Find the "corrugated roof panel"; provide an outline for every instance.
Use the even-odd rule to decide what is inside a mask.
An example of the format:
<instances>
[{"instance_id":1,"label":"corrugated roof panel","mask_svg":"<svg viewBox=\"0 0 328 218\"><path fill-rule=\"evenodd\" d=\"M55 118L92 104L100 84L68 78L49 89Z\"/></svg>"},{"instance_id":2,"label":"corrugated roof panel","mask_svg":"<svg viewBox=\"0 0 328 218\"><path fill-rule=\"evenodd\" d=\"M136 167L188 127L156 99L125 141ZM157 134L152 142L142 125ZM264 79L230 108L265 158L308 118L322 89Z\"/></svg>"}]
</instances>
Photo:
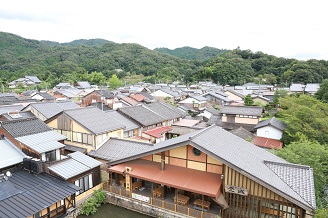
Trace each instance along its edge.
<instances>
[{"instance_id":1,"label":"corrugated roof panel","mask_svg":"<svg viewBox=\"0 0 328 218\"><path fill-rule=\"evenodd\" d=\"M5 138L5 139L0 140L0 146L1 150L0 155L0 169L3 168L19 163L23 161L23 159L26 155L14 145L9 141Z\"/></svg>"},{"instance_id":2,"label":"corrugated roof panel","mask_svg":"<svg viewBox=\"0 0 328 218\"><path fill-rule=\"evenodd\" d=\"M48 168L55 173L66 180L80 174L89 170L90 170L90 168L82 163L70 158L71 159L65 160L49 167Z\"/></svg>"}]
</instances>

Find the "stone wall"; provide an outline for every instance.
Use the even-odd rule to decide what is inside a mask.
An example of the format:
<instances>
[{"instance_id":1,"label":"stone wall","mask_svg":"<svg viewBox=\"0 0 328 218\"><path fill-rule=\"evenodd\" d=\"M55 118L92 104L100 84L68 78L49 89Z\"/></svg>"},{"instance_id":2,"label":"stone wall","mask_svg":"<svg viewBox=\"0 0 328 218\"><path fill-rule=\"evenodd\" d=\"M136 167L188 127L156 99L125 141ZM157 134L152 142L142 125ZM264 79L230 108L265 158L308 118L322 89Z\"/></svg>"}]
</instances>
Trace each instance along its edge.
<instances>
[{"instance_id":1,"label":"stone wall","mask_svg":"<svg viewBox=\"0 0 328 218\"><path fill-rule=\"evenodd\" d=\"M171 211L153 206L148 204L137 201L117 195L113 193L107 193L107 198L108 202L114 205L118 206L134 211L148 215L153 217L170 218L187 218L188 216L180 214L175 213Z\"/></svg>"}]
</instances>

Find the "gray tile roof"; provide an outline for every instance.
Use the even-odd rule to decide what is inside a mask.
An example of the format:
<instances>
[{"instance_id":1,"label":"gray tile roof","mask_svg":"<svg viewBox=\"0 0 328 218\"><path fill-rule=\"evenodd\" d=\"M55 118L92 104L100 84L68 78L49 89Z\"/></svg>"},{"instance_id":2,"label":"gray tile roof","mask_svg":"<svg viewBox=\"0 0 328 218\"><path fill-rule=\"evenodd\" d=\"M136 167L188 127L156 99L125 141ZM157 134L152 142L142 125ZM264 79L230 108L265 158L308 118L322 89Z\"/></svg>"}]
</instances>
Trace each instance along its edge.
<instances>
[{"instance_id":1,"label":"gray tile roof","mask_svg":"<svg viewBox=\"0 0 328 218\"><path fill-rule=\"evenodd\" d=\"M290 187L291 181L286 182L265 164L269 161L278 164L288 164L288 162L263 149L256 146L235 135L224 130L219 127L213 125L205 129L197 131L175 138L158 143L149 149L145 150L143 154L132 154L124 159L123 159L108 163L109 165L113 165L153 154L189 144L195 147L205 153L220 161L224 164L234 169L267 188L279 194L294 203L307 210L314 210L316 206L311 202L315 202L314 187L308 187L306 194L302 194L302 192L298 192ZM313 176L310 174L302 174L308 178L313 180ZM310 203L302 197L309 195Z\"/></svg>"},{"instance_id":2,"label":"gray tile roof","mask_svg":"<svg viewBox=\"0 0 328 218\"><path fill-rule=\"evenodd\" d=\"M246 98L244 97L246 96L241 93L235 90L231 89L227 90L224 92L229 92L233 94L239 96L237 97Z\"/></svg>"},{"instance_id":3,"label":"gray tile roof","mask_svg":"<svg viewBox=\"0 0 328 218\"><path fill-rule=\"evenodd\" d=\"M91 86L89 82L85 81L78 81L76 86L80 88L91 88Z\"/></svg>"},{"instance_id":4,"label":"gray tile roof","mask_svg":"<svg viewBox=\"0 0 328 218\"><path fill-rule=\"evenodd\" d=\"M29 111L23 111L22 113L22 111L17 113L15 112L14 114L10 113L7 113L0 115L0 121L18 120L23 119L32 118L36 118L34 114Z\"/></svg>"},{"instance_id":5,"label":"gray tile roof","mask_svg":"<svg viewBox=\"0 0 328 218\"><path fill-rule=\"evenodd\" d=\"M196 100L200 102L204 101L208 101L207 100L205 97L197 95L192 95L194 96L190 96L190 97L195 99Z\"/></svg>"},{"instance_id":6,"label":"gray tile roof","mask_svg":"<svg viewBox=\"0 0 328 218\"><path fill-rule=\"evenodd\" d=\"M42 153L65 147L65 145L57 141L60 141L66 139L67 137L60 134L55 131L50 130L50 131L40 133L36 133L36 134L19 137L16 138L16 139L32 149L38 152L38 153Z\"/></svg>"},{"instance_id":7,"label":"gray tile roof","mask_svg":"<svg viewBox=\"0 0 328 218\"><path fill-rule=\"evenodd\" d=\"M179 93L177 92L175 92L167 88L162 88L161 91L162 91L174 97L174 98L178 98L181 97Z\"/></svg>"},{"instance_id":8,"label":"gray tile roof","mask_svg":"<svg viewBox=\"0 0 328 218\"><path fill-rule=\"evenodd\" d=\"M214 124L218 126L222 126L222 116L216 115L213 114L209 119L207 122L207 125L212 125Z\"/></svg>"},{"instance_id":9,"label":"gray tile roof","mask_svg":"<svg viewBox=\"0 0 328 218\"><path fill-rule=\"evenodd\" d=\"M86 153L87 149L88 148L84 148L77 146L69 145L65 144L65 150L71 151L73 152L78 151L82 153Z\"/></svg>"},{"instance_id":10,"label":"gray tile roof","mask_svg":"<svg viewBox=\"0 0 328 218\"><path fill-rule=\"evenodd\" d=\"M51 95L47 93L43 92L39 92L34 95L36 95L37 94L44 98L44 99L49 100L55 100L55 98Z\"/></svg>"},{"instance_id":11,"label":"gray tile roof","mask_svg":"<svg viewBox=\"0 0 328 218\"><path fill-rule=\"evenodd\" d=\"M50 206L63 199L76 193L80 188L70 183L66 182L44 173L42 173L37 176L26 171L18 169L11 170L12 175L8 181L2 182L0 184L0 211L1 217L16 218L21 218L33 216L36 213Z\"/></svg>"},{"instance_id":12,"label":"gray tile roof","mask_svg":"<svg viewBox=\"0 0 328 218\"><path fill-rule=\"evenodd\" d=\"M141 127L134 122L118 112L113 110L109 110L111 111L106 111L106 112L108 115L122 123L125 127L125 130L123 131L128 131L133 130Z\"/></svg>"},{"instance_id":13,"label":"gray tile roof","mask_svg":"<svg viewBox=\"0 0 328 218\"><path fill-rule=\"evenodd\" d=\"M59 176L65 179L66 180L90 170L96 167L101 165L101 162L98 161L78 151L67 155L70 157L60 162L54 164L48 167L49 169Z\"/></svg>"},{"instance_id":14,"label":"gray tile roof","mask_svg":"<svg viewBox=\"0 0 328 218\"><path fill-rule=\"evenodd\" d=\"M41 82L38 78L37 76L26 76L24 77L36 83L40 83Z\"/></svg>"},{"instance_id":15,"label":"gray tile roof","mask_svg":"<svg viewBox=\"0 0 328 218\"><path fill-rule=\"evenodd\" d=\"M315 194L313 175L313 169L308 166L294 164L278 163L273 162L265 161L266 166L269 168L288 185L305 200L308 204L313 206L314 208L316 207Z\"/></svg>"},{"instance_id":16,"label":"gray tile roof","mask_svg":"<svg viewBox=\"0 0 328 218\"><path fill-rule=\"evenodd\" d=\"M65 114L71 118L96 135L105 133L125 128L123 124L117 120L116 119L112 119L110 115L94 107L88 107L84 108L80 108L68 110L65 110L64 113Z\"/></svg>"},{"instance_id":17,"label":"gray tile roof","mask_svg":"<svg viewBox=\"0 0 328 218\"><path fill-rule=\"evenodd\" d=\"M106 98L106 99L110 99L114 98L114 95L111 91L107 90L98 90L94 91L96 92L100 95Z\"/></svg>"},{"instance_id":18,"label":"gray tile roof","mask_svg":"<svg viewBox=\"0 0 328 218\"><path fill-rule=\"evenodd\" d=\"M262 112L262 107L258 106L222 106L220 112L220 113L225 114L242 115L259 116L257 117L261 116Z\"/></svg>"},{"instance_id":19,"label":"gray tile roof","mask_svg":"<svg viewBox=\"0 0 328 218\"><path fill-rule=\"evenodd\" d=\"M255 136L254 134L242 127L240 127L238 128L230 131L230 132L235 135L241 138L250 142L251 141L252 141Z\"/></svg>"},{"instance_id":20,"label":"gray tile roof","mask_svg":"<svg viewBox=\"0 0 328 218\"><path fill-rule=\"evenodd\" d=\"M140 154L142 153L146 150L153 147L153 144L134 141L130 140L126 140L117 138L109 138L108 140L103 143L99 149L91 151L88 154L89 156L105 160L112 161L121 160L119 159L125 158L131 155Z\"/></svg>"},{"instance_id":21,"label":"gray tile roof","mask_svg":"<svg viewBox=\"0 0 328 218\"><path fill-rule=\"evenodd\" d=\"M171 120L184 117L186 114L187 113L183 112L177 108L169 104L160 102L153 102L155 103L148 104L144 107L146 107L150 109L156 113L162 116L167 120Z\"/></svg>"},{"instance_id":22,"label":"gray tile roof","mask_svg":"<svg viewBox=\"0 0 328 218\"><path fill-rule=\"evenodd\" d=\"M29 119L25 119L6 121L2 122L2 128L3 128L14 138L35 134L43 132L50 131L51 129L43 122L40 119L36 118L27 118Z\"/></svg>"},{"instance_id":23,"label":"gray tile roof","mask_svg":"<svg viewBox=\"0 0 328 218\"><path fill-rule=\"evenodd\" d=\"M40 113L47 119L49 119L53 117L58 114L64 110L78 108L80 107L76 104L70 101L64 101L62 102L52 102L36 103L32 103L31 106L32 107L34 108Z\"/></svg>"},{"instance_id":24,"label":"gray tile roof","mask_svg":"<svg viewBox=\"0 0 328 218\"><path fill-rule=\"evenodd\" d=\"M126 116L132 119L136 122L143 126L147 126L159 123L166 121L165 117L162 116L154 112L146 107L142 105L138 105L136 106L120 108L117 111Z\"/></svg>"},{"instance_id":25,"label":"gray tile roof","mask_svg":"<svg viewBox=\"0 0 328 218\"><path fill-rule=\"evenodd\" d=\"M286 124L283 122L279 120L274 117L270 118L270 119L259 122L254 128L255 129L256 129L266 126L272 126L282 131L287 128L287 124Z\"/></svg>"},{"instance_id":26,"label":"gray tile roof","mask_svg":"<svg viewBox=\"0 0 328 218\"><path fill-rule=\"evenodd\" d=\"M21 104L17 104L19 105L8 105L0 106L0 114L8 113L9 112L20 111L25 107Z\"/></svg>"}]
</instances>

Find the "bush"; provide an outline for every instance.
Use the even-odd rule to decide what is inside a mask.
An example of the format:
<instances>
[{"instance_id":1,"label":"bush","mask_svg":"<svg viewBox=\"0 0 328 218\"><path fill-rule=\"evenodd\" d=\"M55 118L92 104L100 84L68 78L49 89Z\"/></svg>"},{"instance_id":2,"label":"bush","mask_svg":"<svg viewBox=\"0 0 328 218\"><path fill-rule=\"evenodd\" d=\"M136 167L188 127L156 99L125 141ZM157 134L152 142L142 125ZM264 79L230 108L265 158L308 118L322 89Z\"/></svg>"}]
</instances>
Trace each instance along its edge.
<instances>
[{"instance_id":1,"label":"bush","mask_svg":"<svg viewBox=\"0 0 328 218\"><path fill-rule=\"evenodd\" d=\"M91 214L92 215L96 213L98 209L101 205L101 204L106 203L106 193L101 189L97 190L95 190L92 197L91 197L83 204L82 204L81 208L81 212L79 212L83 215L87 215L87 216Z\"/></svg>"}]
</instances>

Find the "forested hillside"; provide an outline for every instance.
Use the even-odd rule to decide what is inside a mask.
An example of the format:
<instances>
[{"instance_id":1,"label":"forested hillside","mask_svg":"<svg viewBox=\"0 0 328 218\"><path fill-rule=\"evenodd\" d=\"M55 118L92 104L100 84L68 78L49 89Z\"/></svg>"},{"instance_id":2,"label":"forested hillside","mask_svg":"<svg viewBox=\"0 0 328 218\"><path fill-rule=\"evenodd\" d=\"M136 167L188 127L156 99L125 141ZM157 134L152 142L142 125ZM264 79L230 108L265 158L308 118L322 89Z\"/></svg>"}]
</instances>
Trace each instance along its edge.
<instances>
[{"instance_id":1,"label":"forested hillside","mask_svg":"<svg viewBox=\"0 0 328 218\"><path fill-rule=\"evenodd\" d=\"M224 51L216 56L204 61L204 57L215 56L215 49L207 47L203 48L203 52L195 56L197 60L187 60L157 51L152 50L137 44L124 43L120 44L101 39L85 40L76 40L70 43L59 43L47 41L40 41L25 39L13 34L0 32L0 74L2 83L6 84L13 80L26 75L36 75L42 80L47 82L49 87L60 81L67 81L74 82L78 80L88 80L91 73L96 72L103 74L102 79L91 81L98 83L106 83L107 79L115 73L121 79L129 76L149 82L162 81L172 82L177 80L187 83L204 80L212 80L221 84L238 85L248 82L261 81L272 84L309 83L317 83L328 77L328 62L324 60L315 60L303 61L278 57L258 52L237 49L230 51ZM186 47L184 51L193 49ZM123 69L118 71L115 69Z\"/></svg>"},{"instance_id":2,"label":"forested hillside","mask_svg":"<svg viewBox=\"0 0 328 218\"><path fill-rule=\"evenodd\" d=\"M156 48L153 50L169 54L183 59L192 60L200 60L202 61L210 59L219 55L223 53L229 51L224 49L219 49L211 47L204 47L200 49L198 49L190 47L184 47L180 48L177 48L173 50L166 48Z\"/></svg>"}]
</instances>

